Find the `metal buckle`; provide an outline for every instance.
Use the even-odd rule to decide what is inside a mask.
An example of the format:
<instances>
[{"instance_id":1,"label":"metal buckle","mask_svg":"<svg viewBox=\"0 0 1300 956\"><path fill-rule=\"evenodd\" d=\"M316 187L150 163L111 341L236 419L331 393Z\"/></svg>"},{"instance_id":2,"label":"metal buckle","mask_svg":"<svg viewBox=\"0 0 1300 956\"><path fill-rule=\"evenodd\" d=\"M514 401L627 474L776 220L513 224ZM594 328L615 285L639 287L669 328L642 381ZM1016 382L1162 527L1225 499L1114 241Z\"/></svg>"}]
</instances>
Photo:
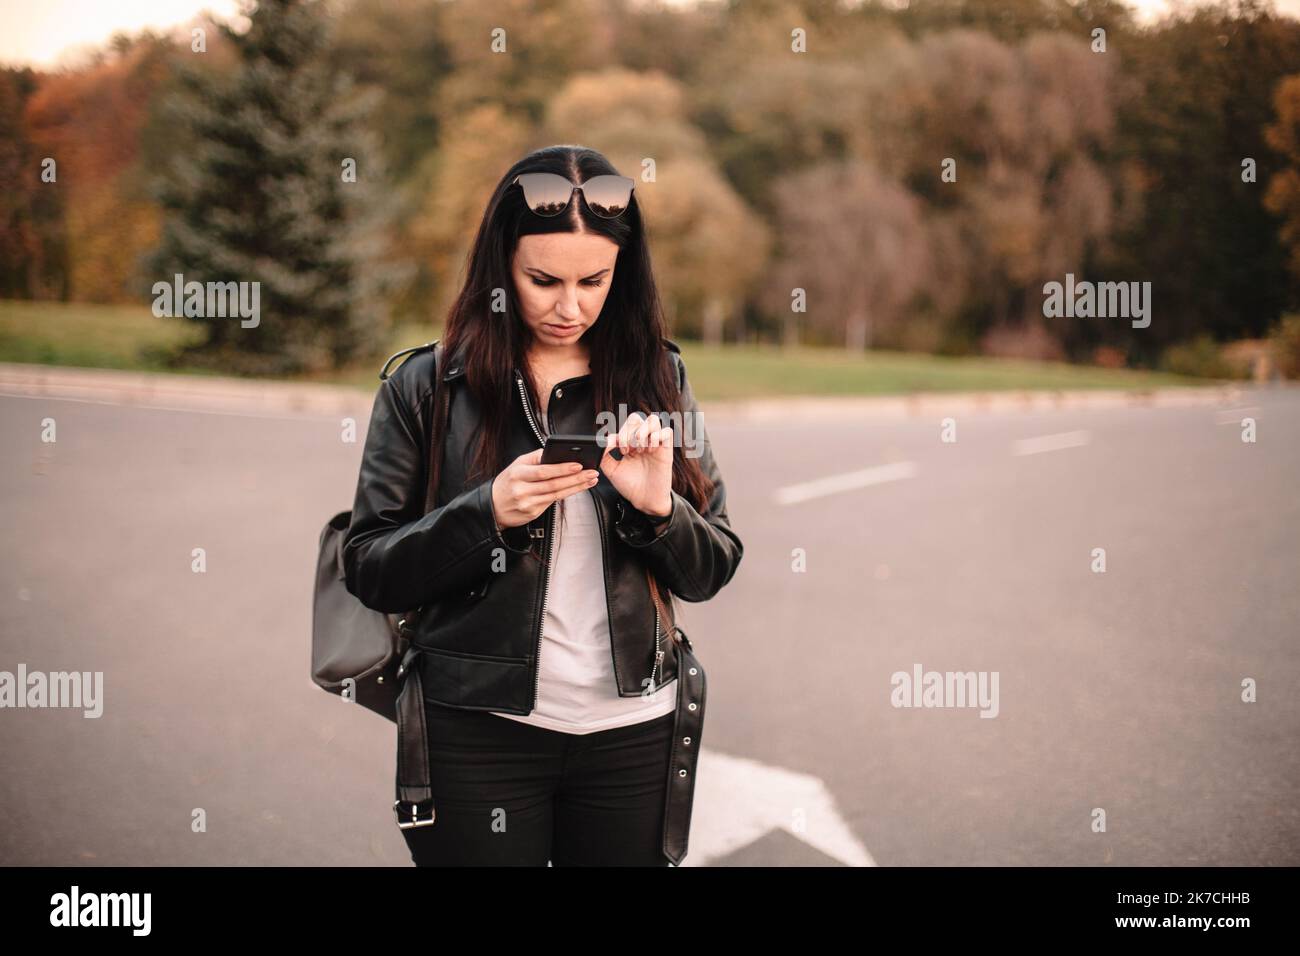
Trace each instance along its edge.
<instances>
[{"instance_id":1,"label":"metal buckle","mask_svg":"<svg viewBox=\"0 0 1300 956\"><path fill-rule=\"evenodd\" d=\"M393 806L393 810L399 829L407 829L431 825L435 822L435 811L432 801L414 802L395 800ZM422 821L419 817L419 808L426 803L428 804L428 819ZM405 821L399 809L405 803L410 806L409 819Z\"/></svg>"}]
</instances>

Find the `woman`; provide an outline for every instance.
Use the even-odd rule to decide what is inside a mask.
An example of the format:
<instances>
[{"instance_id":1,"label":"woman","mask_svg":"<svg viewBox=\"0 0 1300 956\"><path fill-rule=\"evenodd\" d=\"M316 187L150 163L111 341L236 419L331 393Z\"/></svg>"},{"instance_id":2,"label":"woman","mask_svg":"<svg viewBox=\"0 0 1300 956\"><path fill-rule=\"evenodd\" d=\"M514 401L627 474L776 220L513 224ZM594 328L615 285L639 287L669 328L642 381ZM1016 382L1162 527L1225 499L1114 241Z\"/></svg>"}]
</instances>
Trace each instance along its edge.
<instances>
[{"instance_id":1,"label":"woman","mask_svg":"<svg viewBox=\"0 0 1300 956\"><path fill-rule=\"evenodd\" d=\"M706 601L732 578L744 550L727 517L725 489L676 345L666 338L634 185L595 150L558 145L529 154L506 173L491 196L469 257L466 281L451 309L439 349L422 347L385 379L375 399L351 521L343 546L347 588L372 609L404 614L412 648L402 695L419 693L414 718L428 744L399 749L399 822L416 865L664 865L684 857L703 708L703 675L670 609L674 597ZM549 433L598 435L607 440L598 468L540 462Z\"/></svg>"}]
</instances>

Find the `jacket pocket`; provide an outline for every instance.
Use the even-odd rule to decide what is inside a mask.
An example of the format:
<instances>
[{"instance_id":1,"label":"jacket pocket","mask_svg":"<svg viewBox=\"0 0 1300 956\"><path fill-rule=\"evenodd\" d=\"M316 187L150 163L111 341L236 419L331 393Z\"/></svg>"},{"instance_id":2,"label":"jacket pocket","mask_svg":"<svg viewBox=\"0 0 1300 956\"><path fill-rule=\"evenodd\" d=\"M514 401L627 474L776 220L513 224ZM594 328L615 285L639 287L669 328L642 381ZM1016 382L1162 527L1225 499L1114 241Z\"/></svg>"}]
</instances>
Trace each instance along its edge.
<instances>
[{"instance_id":1,"label":"jacket pocket","mask_svg":"<svg viewBox=\"0 0 1300 956\"><path fill-rule=\"evenodd\" d=\"M523 714L529 711L532 683L530 677L531 657L517 658L474 654L425 646L421 648L420 662L424 699L449 706L504 711Z\"/></svg>"}]
</instances>

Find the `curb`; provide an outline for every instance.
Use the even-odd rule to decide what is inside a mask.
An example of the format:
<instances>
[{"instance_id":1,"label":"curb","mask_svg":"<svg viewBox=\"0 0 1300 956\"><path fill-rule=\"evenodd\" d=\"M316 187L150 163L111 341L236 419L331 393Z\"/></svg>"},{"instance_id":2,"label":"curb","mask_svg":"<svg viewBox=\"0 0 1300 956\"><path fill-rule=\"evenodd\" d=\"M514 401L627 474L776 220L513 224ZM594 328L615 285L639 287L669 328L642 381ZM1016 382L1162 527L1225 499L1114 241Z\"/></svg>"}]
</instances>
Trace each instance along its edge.
<instances>
[{"instance_id":1,"label":"curb","mask_svg":"<svg viewBox=\"0 0 1300 956\"><path fill-rule=\"evenodd\" d=\"M895 396L795 396L742 400L720 400L706 403L711 422L767 422L797 420L840 421L875 418L947 417L962 414L1146 407L1230 406L1261 393L1300 388L1296 385L1280 384L1262 387L1228 383L1215 385L1118 390L1012 390L969 392L929 392ZM0 363L0 394L50 397L123 405L135 405L189 410L302 413L327 415L369 413L374 393L352 385L250 380L234 378L11 363Z\"/></svg>"},{"instance_id":2,"label":"curb","mask_svg":"<svg viewBox=\"0 0 1300 956\"><path fill-rule=\"evenodd\" d=\"M946 417L977 413L997 414L1067 410L1131 408L1167 408L1201 406L1228 407L1278 387L1260 388L1229 384L1118 390L1089 389L1083 390L1011 390L972 392L926 392L895 396L862 396L840 397L792 396L776 399L759 399L737 402L720 401L708 403L709 420L745 422L764 422L796 420L848 421L864 419L905 419L921 417Z\"/></svg>"},{"instance_id":3,"label":"curb","mask_svg":"<svg viewBox=\"0 0 1300 956\"><path fill-rule=\"evenodd\" d=\"M224 377L7 363L0 363L0 394L50 397L111 404L211 411L328 414L353 414L370 410L374 395L356 387L332 384L250 380Z\"/></svg>"}]
</instances>

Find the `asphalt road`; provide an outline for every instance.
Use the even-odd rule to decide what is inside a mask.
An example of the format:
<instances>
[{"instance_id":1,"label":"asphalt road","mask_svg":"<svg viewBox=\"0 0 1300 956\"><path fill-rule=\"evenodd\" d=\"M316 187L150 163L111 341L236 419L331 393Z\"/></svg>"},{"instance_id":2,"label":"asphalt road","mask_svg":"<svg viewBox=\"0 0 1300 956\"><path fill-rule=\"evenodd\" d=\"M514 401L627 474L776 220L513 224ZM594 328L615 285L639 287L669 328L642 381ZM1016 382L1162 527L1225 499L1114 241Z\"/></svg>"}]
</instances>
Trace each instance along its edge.
<instances>
[{"instance_id":1,"label":"asphalt road","mask_svg":"<svg viewBox=\"0 0 1300 956\"><path fill-rule=\"evenodd\" d=\"M1300 587L1300 394L1247 393L1248 411L1203 407L958 415L956 443L942 443L938 418L826 424L709 424L746 554L735 580L709 604L687 605L683 622L710 677L704 751L752 761L753 775L697 814L689 865L831 863L780 821L761 839L711 855L713 820L746 817L765 766L820 778L855 840L881 865L953 864L1148 865L1300 863ZM410 864L392 814L393 726L320 692L308 679L311 582L319 529L332 513L350 508L361 445L341 443L337 417L237 415L0 397L0 529L0 669L103 671L104 716L89 720L76 710L0 709L0 864ZM891 674L923 670L997 673L997 717L985 720L974 707L894 708ZM783 504L802 483L879 466L854 486ZM1058 449L1018 455L1016 441L1065 434ZM1258 441L1242 443L1240 417L1257 419ZM54 445L39 440L47 415L58 427ZM1106 549L1106 573L1093 572L1093 548ZM206 572L193 573L194 548L205 549ZM1257 701L1241 701L1246 679L1257 683ZM192 831L194 809L205 812L206 832Z\"/></svg>"}]
</instances>

